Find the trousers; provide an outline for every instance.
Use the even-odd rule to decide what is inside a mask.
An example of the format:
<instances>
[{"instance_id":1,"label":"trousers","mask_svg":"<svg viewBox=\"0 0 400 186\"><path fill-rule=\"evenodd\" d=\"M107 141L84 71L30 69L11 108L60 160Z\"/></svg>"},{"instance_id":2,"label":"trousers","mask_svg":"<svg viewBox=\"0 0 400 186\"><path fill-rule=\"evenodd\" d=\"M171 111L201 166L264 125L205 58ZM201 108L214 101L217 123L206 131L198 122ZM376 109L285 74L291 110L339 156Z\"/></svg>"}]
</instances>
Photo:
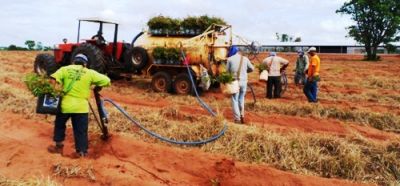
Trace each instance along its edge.
<instances>
[{"instance_id":1,"label":"trousers","mask_svg":"<svg viewBox=\"0 0 400 186\"><path fill-rule=\"evenodd\" d=\"M317 81L307 81L303 89L303 91L309 102L317 102L318 85Z\"/></svg>"},{"instance_id":2,"label":"trousers","mask_svg":"<svg viewBox=\"0 0 400 186\"><path fill-rule=\"evenodd\" d=\"M237 122L238 121L240 120L240 116L244 116L245 94L246 96L247 86L247 82L243 81L239 81L239 86L240 88L238 93L234 94L231 95L231 101L234 118Z\"/></svg>"},{"instance_id":3,"label":"trousers","mask_svg":"<svg viewBox=\"0 0 400 186\"><path fill-rule=\"evenodd\" d=\"M54 135L53 140L56 142L63 142L65 138L66 123L70 117L72 121L73 130L75 145L76 152L78 153L80 152L87 153L88 145L88 113L71 113L66 114L62 113L58 113L55 120Z\"/></svg>"},{"instance_id":4,"label":"trousers","mask_svg":"<svg viewBox=\"0 0 400 186\"><path fill-rule=\"evenodd\" d=\"M281 86L281 76L269 76L268 79L267 84L266 97L270 99L275 98L280 98Z\"/></svg>"}]
</instances>

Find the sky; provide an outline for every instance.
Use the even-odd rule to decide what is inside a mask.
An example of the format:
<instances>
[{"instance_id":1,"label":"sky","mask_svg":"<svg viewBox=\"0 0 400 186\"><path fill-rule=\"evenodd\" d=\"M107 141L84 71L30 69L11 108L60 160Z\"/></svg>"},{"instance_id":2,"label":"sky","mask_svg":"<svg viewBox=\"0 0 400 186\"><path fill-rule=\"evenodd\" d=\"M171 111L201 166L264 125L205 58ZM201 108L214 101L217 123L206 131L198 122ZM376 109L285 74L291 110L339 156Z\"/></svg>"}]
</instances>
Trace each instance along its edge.
<instances>
[{"instance_id":1,"label":"sky","mask_svg":"<svg viewBox=\"0 0 400 186\"><path fill-rule=\"evenodd\" d=\"M297 37L301 37L304 44L345 44L352 45L357 44L353 39L346 37L347 33L346 27L352 24L350 17L334 13L346 0L226 0L3 0L0 10L0 46L8 46L12 44L23 46L26 40L40 41L45 46L52 46L61 42L64 37L72 42L76 41L77 35L78 19L96 17L115 21L120 24L118 37L120 41L131 42L135 35L147 28L146 23L152 17L159 15L181 18L188 16L208 15L221 17L233 27L233 32L249 41L256 41L261 44L277 44L276 33L285 33ZM82 38L88 38L95 34L98 27L90 23L81 26ZM109 26L104 29L105 38L111 41L113 28Z\"/></svg>"}]
</instances>

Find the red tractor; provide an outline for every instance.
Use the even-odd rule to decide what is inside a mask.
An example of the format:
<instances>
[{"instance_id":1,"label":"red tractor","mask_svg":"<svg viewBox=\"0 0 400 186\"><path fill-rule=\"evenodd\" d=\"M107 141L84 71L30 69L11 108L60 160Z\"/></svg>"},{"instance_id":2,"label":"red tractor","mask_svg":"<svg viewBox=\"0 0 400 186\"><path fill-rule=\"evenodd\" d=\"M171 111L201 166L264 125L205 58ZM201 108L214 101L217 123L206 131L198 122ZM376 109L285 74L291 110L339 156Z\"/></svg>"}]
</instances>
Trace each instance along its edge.
<instances>
[{"instance_id":1,"label":"red tractor","mask_svg":"<svg viewBox=\"0 0 400 186\"><path fill-rule=\"evenodd\" d=\"M89 68L108 75L111 77L119 77L119 73L140 73L140 70L146 65L148 56L146 51L142 48L135 47L131 48L130 44L117 41L118 31L118 23L96 19L79 19L77 41L76 43L67 43L64 39L64 43L57 45L54 51L54 55L43 53L45 54L38 54L34 63L34 71L39 74L45 74L49 75L53 73L62 66L69 65L77 54L81 53L86 55L89 61L87 67ZM81 22L99 23L99 27L97 34L93 35L90 39L86 39L82 42L80 42L80 30ZM114 34L114 38L112 42L106 41L103 36L103 24L110 24L115 26Z\"/></svg>"}]
</instances>

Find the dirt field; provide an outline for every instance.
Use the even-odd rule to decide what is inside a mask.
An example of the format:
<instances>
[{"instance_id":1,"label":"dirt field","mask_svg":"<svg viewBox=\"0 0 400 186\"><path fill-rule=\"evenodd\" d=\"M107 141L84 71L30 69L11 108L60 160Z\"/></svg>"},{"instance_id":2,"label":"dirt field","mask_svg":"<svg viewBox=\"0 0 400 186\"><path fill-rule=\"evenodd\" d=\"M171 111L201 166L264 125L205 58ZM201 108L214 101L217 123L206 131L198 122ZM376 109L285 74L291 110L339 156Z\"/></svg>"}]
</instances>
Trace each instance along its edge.
<instances>
[{"instance_id":1,"label":"dirt field","mask_svg":"<svg viewBox=\"0 0 400 186\"><path fill-rule=\"evenodd\" d=\"M257 72L250 74L250 83L255 90L257 102L253 103L251 95L247 94L246 113L246 125L233 124L229 98L223 95L217 90L204 93L201 97L228 122L228 130L224 137L215 142L199 147L184 147L172 145L153 139L132 125L110 105L106 105L110 115L111 140L104 142L99 139L100 133L92 116L90 123L90 142L89 157L84 159L72 159L71 155L74 151L71 126L68 127L65 156L49 154L46 149L51 144L54 116L35 115L36 100L27 90L22 80L25 74L32 72L35 52L0 52L0 140L0 185L36 184L53 185L251 185L359 185L366 184L393 185L400 184L400 56L383 56L383 60L377 63L365 62L361 60L363 56L321 54L322 66L319 98L320 104L309 104L302 93L302 89L293 85L294 54L281 54L291 61L288 72L290 86L283 98L275 100L265 100L265 84L257 81ZM216 133L222 126L222 117L212 118L203 110L194 97L155 93L150 90L150 80L134 76L131 80L114 81L112 87L103 89L102 95L116 101L147 127L165 136L182 140L201 139ZM260 59L266 56L260 55Z\"/></svg>"}]
</instances>

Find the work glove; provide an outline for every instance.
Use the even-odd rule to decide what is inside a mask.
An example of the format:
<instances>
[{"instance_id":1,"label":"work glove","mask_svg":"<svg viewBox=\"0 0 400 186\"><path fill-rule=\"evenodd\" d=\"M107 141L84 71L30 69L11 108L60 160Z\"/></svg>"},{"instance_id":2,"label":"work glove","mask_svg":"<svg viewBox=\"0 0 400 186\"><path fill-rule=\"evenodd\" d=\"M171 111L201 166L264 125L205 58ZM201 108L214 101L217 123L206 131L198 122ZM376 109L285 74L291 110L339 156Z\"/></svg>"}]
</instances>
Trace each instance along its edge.
<instances>
[{"instance_id":1,"label":"work glove","mask_svg":"<svg viewBox=\"0 0 400 186\"><path fill-rule=\"evenodd\" d=\"M96 92L100 92L102 89L103 88L99 86L95 86L95 88L93 90Z\"/></svg>"}]
</instances>

